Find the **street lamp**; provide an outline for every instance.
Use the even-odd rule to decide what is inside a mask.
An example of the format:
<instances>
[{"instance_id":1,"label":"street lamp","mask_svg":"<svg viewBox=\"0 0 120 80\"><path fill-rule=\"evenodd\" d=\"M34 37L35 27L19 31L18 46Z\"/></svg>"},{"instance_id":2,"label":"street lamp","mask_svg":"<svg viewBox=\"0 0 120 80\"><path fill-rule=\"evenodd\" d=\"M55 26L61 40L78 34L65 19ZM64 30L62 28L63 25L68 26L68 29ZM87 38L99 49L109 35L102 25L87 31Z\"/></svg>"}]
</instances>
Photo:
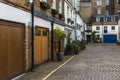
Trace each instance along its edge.
<instances>
[{"instance_id":1,"label":"street lamp","mask_svg":"<svg viewBox=\"0 0 120 80\"><path fill-rule=\"evenodd\" d=\"M31 71L35 70L34 69L34 0L29 0L29 2L31 5Z\"/></svg>"}]
</instances>

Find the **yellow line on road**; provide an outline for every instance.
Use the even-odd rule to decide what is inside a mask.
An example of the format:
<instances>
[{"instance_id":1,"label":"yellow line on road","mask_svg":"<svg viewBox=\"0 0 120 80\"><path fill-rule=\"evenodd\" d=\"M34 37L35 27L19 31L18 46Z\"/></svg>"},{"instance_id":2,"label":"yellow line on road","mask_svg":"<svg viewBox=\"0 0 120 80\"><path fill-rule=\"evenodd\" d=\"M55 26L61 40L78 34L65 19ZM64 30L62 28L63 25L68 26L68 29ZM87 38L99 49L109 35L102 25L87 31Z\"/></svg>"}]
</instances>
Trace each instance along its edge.
<instances>
[{"instance_id":1,"label":"yellow line on road","mask_svg":"<svg viewBox=\"0 0 120 80\"><path fill-rule=\"evenodd\" d=\"M45 77L44 76L43 80L47 80L51 75L63 66L75 57L75 55L73 56L69 59L66 61L61 65L57 68L55 69Z\"/></svg>"}]
</instances>

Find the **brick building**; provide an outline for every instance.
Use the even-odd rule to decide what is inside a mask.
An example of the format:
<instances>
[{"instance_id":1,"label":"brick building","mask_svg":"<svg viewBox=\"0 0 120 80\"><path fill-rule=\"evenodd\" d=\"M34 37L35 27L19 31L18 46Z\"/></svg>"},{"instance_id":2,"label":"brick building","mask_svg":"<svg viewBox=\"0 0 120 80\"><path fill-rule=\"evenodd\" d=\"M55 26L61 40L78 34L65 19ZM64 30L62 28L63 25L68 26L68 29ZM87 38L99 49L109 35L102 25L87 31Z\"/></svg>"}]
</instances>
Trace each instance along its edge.
<instances>
[{"instance_id":1,"label":"brick building","mask_svg":"<svg viewBox=\"0 0 120 80\"><path fill-rule=\"evenodd\" d=\"M36 66L41 64L47 61L47 60L51 60L52 58L56 57L56 52L58 51L58 47L57 40L56 42L51 36L51 32L57 27L66 32L66 35L69 31L72 33L71 37L74 41L76 34L75 36L76 23L77 25L78 23L77 28L79 28L78 32L79 31L81 30L80 27L82 27L82 29L82 31L84 26L81 26L84 24L80 15L77 15L80 18L76 20L76 4L78 0L34 0L34 31L35 29L34 36L34 55L31 54L31 22L32 24L31 17L31 5L29 1L30 0L0 0L0 10L1 8L0 17L0 41L2 42L0 46L0 80L5 80L12 79L12 78L25 72L30 70L33 65L32 63L33 61L31 56L35 57L34 58L34 65ZM61 44L62 45L61 48L63 52L64 50L64 39ZM52 46L54 50L52 54L51 50L53 50L51 48ZM52 44L52 39L54 40L53 43Z\"/></svg>"},{"instance_id":2,"label":"brick building","mask_svg":"<svg viewBox=\"0 0 120 80\"><path fill-rule=\"evenodd\" d=\"M100 38L102 42L108 43L117 42L119 34L118 36L118 20L119 16L117 15L119 12L119 0L82 0L80 1L84 4L87 4L86 6L87 6L87 8L83 6L85 5L81 5L81 14L83 17L83 18L87 16L89 21L88 23L91 23L92 29L92 31L96 31L97 33L96 35ZM83 12L82 13L83 8L85 13L87 10L88 14L92 14L91 15L91 16L89 15L89 16L86 14L82 14ZM86 40L89 39L90 35L88 38L88 35L86 35ZM92 3L91 4L90 8L88 5L88 3ZM89 9L89 10L88 12L88 7ZM107 32L104 31L108 30L107 31ZM91 12L90 10L91 8ZM84 20L86 20L85 18ZM87 29L86 31L88 31ZM90 19L92 20L89 20Z\"/></svg>"},{"instance_id":3,"label":"brick building","mask_svg":"<svg viewBox=\"0 0 120 80\"><path fill-rule=\"evenodd\" d=\"M0 0L0 10L1 8L2 12L0 12L0 40L2 43L0 46L0 72L0 80L6 80L10 79L31 69L31 5L29 2L29 0ZM33 56L34 56L34 62L35 66L38 65L39 65L50 59L51 59L51 22L53 22L53 16L52 16L54 13L54 30L57 26L60 27L64 32L64 28L65 24L64 21L63 17L64 19L63 13L64 15L64 6L62 7L63 3L64 5L64 0L34 0L35 5L35 9L34 14L35 14L34 19L35 35L34 40L34 48L35 48L34 52L35 52Z\"/></svg>"}]
</instances>

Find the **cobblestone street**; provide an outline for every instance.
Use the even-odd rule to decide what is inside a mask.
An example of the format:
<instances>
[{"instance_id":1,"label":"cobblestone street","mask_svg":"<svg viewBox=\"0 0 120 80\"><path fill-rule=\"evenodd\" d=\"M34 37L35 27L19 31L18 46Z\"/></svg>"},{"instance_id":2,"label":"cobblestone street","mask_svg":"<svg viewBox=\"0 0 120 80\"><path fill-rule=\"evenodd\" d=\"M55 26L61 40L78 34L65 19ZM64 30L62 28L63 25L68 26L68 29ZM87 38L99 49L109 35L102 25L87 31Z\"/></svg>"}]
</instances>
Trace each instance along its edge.
<instances>
[{"instance_id":1,"label":"cobblestone street","mask_svg":"<svg viewBox=\"0 0 120 80\"><path fill-rule=\"evenodd\" d=\"M78 55L68 63L61 68L49 77L48 80L120 80L120 46L118 46L115 44L101 44L97 43L99 44L89 44L86 49L86 50L83 51Z\"/></svg>"}]
</instances>

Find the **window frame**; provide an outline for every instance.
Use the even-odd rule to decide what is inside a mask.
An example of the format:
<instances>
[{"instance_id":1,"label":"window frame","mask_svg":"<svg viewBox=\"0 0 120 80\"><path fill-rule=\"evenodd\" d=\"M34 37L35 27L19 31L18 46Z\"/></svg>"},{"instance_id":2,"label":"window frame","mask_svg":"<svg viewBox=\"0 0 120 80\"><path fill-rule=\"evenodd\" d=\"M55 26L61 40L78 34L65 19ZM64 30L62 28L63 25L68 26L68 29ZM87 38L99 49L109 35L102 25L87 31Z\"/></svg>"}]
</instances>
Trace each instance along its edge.
<instances>
[{"instance_id":1,"label":"window frame","mask_svg":"<svg viewBox=\"0 0 120 80\"><path fill-rule=\"evenodd\" d=\"M100 26L96 26L96 30L100 30Z\"/></svg>"},{"instance_id":2,"label":"window frame","mask_svg":"<svg viewBox=\"0 0 120 80\"><path fill-rule=\"evenodd\" d=\"M111 30L115 30L115 26L111 26Z\"/></svg>"},{"instance_id":3,"label":"window frame","mask_svg":"<svg viewBox=\"0 0 120 80\"><path fill-rule=\"evenodd\" d=\"M102 0L97 0L97 5L99 5L97 6L102 5Z\"/></svg>"}]
</instances>

